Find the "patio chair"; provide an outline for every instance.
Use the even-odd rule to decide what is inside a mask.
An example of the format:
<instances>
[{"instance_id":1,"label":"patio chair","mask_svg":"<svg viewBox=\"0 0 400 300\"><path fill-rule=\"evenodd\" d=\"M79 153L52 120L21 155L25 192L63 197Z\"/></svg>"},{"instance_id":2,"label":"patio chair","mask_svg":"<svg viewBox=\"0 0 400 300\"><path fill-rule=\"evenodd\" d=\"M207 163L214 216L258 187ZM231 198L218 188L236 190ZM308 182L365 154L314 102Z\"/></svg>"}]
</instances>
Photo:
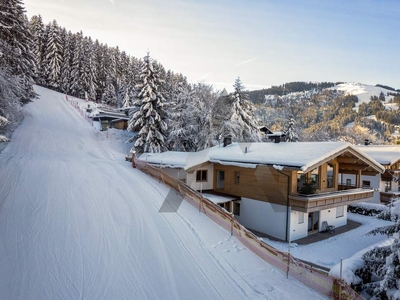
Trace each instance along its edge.
<instances>
[{"instance_id":1,"label":"patio chair","mask_svg":"<svg viewBox=\"0 0 400 300\"><path fill-rule=\"evenodd\" d=\"M335 233L335 226L333 225L329 225L327 221L323 221L322 224L322 232L328 232L328 230L331 234Z\"/></svg>"}]
</instances>

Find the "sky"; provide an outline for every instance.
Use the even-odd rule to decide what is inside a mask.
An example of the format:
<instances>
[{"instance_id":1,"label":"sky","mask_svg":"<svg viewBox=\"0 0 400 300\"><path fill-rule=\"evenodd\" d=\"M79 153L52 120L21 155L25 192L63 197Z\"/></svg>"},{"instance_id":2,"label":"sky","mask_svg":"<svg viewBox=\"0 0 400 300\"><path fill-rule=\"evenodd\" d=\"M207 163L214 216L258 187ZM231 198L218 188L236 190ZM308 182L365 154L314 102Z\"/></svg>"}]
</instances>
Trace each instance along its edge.
<instances>
[{"instance_id":1,"label":"sky","mask_svg":"<svg viewBox=\"0 0 400 300\"><path fill-rule=\"evenodd\" d=\"M24 0L28 18L40 14L46 24L55 19L59 25L73 32L82 30L83 34L110 46L115 46L135 57L144 57L147 51L168 70L184 74L191 83L204 82L213 85L215 89L232 91L235 80L238 76L248 90L260 89L293 81L349 81L375 85L379 83L400 89L400 79L398 75L400 40L400 0L334 0L290 0L275 1L269 0L200 0L149 0L145 1L133 0Z\"/></svg>"}]
</instances>

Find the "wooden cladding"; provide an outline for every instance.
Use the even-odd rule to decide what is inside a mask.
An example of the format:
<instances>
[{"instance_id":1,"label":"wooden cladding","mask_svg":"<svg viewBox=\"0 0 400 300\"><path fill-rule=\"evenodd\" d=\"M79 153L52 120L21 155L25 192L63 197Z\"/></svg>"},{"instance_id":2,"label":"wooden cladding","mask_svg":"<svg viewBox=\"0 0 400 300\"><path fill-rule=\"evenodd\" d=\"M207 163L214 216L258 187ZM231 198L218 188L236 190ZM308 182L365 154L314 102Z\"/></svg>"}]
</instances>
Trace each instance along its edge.
<instances>
[{"instance_id":1,"label":"wooden cladding","mask_svg":"<svg viewBox=\"0 0 400 300\"><path fill-rule=\"evenodd\" d=\"M258 166L254 169L248 168L244 168L214 164L214 170L215 174L214 179L214 191L221 192L227 194L269 202L283 205L287 205L288 177L280 173L272 167L264 166ZM217 179L220 172L224 172L224 181L223 188L218 188ZM285 174L290 175L290 172L285 172Z\"/></svg>"}]
</instances>

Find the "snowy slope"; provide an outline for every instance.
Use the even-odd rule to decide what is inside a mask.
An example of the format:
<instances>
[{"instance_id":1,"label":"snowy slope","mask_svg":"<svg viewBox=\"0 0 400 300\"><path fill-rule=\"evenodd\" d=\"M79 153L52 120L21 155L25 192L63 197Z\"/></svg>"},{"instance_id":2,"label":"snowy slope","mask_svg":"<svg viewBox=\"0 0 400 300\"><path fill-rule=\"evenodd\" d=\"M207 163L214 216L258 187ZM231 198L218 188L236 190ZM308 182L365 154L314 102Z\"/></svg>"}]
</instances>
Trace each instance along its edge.
<instances>
[{"instance_id":1,"label":"snowy slope","mask_svg":"<svg viewBox=\"0 0 400 300\"><path fill-rule=\"evenodd\" d=\"M359 101L356 105L357 108L361 103L366 103L370 102L371 96L375 96L379 97L380 93L383 92L386 99L384 103L387 109L394 108L394 104L387 103L394 97L392 96L387 96L387 93L393 93L393 91L380 87L376 86L358 83L350 82L339 84L332 87L328 89L341 91L349 95L353 95L357 96Z\"/></svg>"},{"instance_id":2,"label":"snowy slope","mask_svg":"<svg viewBox=\"0 0 400 300\"><path fill-rule=\"evenodd\" d=\"M159 213L159 209L170 190L129 165L123 159L125 153L98 139L98 134L64 99L63 95L38 87L37 91L42 97L26 106L26 117L13 136L13 140L0 155L0 299L295 299L325 299L316 293L267 264L249 251L226 231L217 226L194 208L184 202L177 213Z\"/></svg>"}]
</instances>

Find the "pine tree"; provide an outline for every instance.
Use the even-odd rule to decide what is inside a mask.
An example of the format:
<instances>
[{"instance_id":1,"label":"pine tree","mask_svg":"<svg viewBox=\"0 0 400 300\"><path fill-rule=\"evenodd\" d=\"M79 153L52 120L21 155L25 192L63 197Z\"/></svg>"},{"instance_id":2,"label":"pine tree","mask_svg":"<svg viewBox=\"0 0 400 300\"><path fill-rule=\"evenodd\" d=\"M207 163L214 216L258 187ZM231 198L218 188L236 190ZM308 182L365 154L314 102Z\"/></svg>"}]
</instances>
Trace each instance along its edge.
<instances>
[{"instance_id":1,"label":"pine tree","mask_svg":"<svg viewBox=\"0 0 400 300\"><path fill-rule=\"evenodd\" d=\"M63 53L62 45L62 41L59 27L55 19L49 26L49 33L46 48L45 60L44 63L46 67L46 71L45 72L48 86L54 89L58 89L60 86L60 79L62 59L62 51Z\"/></svg>"},{"instance_id":2,"label":"pine tree","mask_svg":"<svg viewBox=\"0 0 400 300\"><path fill-rule=\"evenodd\" d=\"M39 78L43 76L42 64L44 43L44 26L41 15L32 17L29 25L29 29L31 33L32 37L33 47L32 51L35 62L35 81L39 84Z\"/></svg>"},{"instance_id":3,"label":"pine tree","mask_svg":"<svg viewBox=\"0 0 400 300\"><path fill-rule=\"evenodd\" d=\"M383 227L379 227L367 233L369 235L383 234L393 238L393 242L390 246L386 246L374 249L366 253L362 257L365 263L364 267L356 271L357 275L362 278L363 282L358 288L367 292L374 300L383 299L391 299L389 300L399 299L400 295L400 219L400 202L397 198L392 204L390 212L394 224Z\"/></svg>"},{"instance_id":4,"label":"pine tree","mask_svg":"<svg viewBox=\"0 0 400 300\"><path fill-rule=\"evenodd\" d=\"M4 0L0 2L0 51L1 55L0 66L7 68L11 75L18 75L23 84L20 96L20 101L24 103L28 102L36 95L33 90L34 77L36 68L34 58L32 51L32 37L28 27L28 21L25 15L25 11L21 0Z\"/></svg>"},{"instance_id":5,"label":"pine tree","mask_svg":"<svg viewBox=\"0 0 400 300\"><path fill-rule=\"evenodd\" d=\"M286 142L295 142L299 140L298 134L296 132L294 126L295 122L293 118L290 118L286 129L284 132L286 136Z\"/></svg>"},{"instance_id":6,"label":"pine tree","mask_svg":"<svg viewBox=\"0 0 400 300\"><path fill-rule=\"evenodd\" d=\"M228 96L233 100L231 115L230 113L229 118L222 121L221 127L220 131L223 136L231 136L235 140L239 142L259 142L261 139L260 133L258 127L258 123L255 116L254 111L253 104L248 100L248 95L243 92L244 88L245 88L242 84L240 78L237 78L233 87L235 88L233 95Z\"/></svg>"},{"instance_id":7,"label":"pine tree","mask_svg":"<svg viewBox=\"0 0 400 300\"><path fill-rule=\"evenodd\" d=\"M72 77L71 86L71 94L77 97L84 97L84 91L82 85L80 81L81 77L81 72L82 58L84 55L83 39L83 35L80 31L75 37L75 43L73 51L73 57L71 71L71 79Z\"/></svg>"},{"instance_id":8,"label":"pine tree","mask_svg":"<svg viewBox=\"0 0 400 300\"><path fill-rule=\"evenodd\" d=\"M162 83L159 78L159 70L154 67L154 63L148 52L144 58L140 77L140 81L136 88L140 91L134 104L140 109L131 115L129 122L128 130L133 131L139 131L135 137L136 141L134 146L137 152L140 153L146 152L155 153L163 152L167 149L164 135L167 129L167 125L164 120L165 114L163 106L164 98L159 89Z\"/></svg>"}]
</instances>

